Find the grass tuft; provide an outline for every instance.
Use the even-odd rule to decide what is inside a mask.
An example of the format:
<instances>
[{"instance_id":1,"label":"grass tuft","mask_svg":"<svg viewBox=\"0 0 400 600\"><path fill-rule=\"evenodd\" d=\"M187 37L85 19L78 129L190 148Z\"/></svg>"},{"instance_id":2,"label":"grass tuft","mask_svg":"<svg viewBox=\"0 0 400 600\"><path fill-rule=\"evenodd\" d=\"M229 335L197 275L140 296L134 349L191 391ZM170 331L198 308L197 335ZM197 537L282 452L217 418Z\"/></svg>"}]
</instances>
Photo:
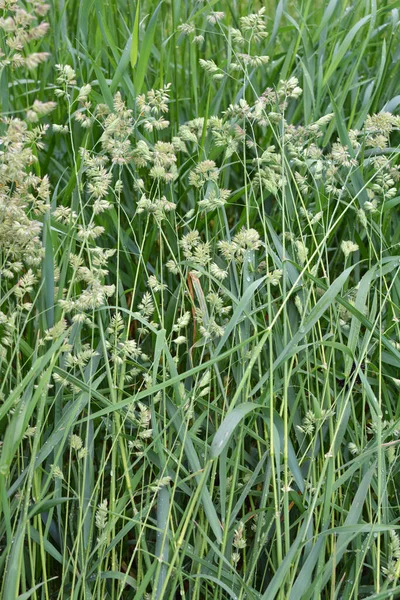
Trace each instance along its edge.
<instances>
[{"instance_id":1,"label":"grass tuft","mask_svg":"<svg viewBox=\"0 0 400 600\"><path fill-rule=\"evenodd\" d=\"M397 1L256 2L120 0L42 1L0 0L0 597L6 600L175 600L240 600L393 599L400 596L399 480L400 382L399 6Z\"/></svg>"}]
</instances>

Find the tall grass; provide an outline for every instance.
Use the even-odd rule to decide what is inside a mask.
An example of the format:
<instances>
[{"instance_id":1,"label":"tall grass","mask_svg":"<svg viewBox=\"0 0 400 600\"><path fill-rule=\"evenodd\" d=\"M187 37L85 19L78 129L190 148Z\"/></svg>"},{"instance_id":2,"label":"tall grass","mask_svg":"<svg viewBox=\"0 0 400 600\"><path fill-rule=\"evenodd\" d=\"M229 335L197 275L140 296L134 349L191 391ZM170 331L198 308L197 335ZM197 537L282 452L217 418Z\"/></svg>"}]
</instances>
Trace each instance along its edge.
<instances>
[{"instance_id":1,"label":"tall grass","mask_svg":"<svg viewBox=\"0 0 400 600\"><path fill-rule=\"evenodd\" d=\"M399 2L365 0L230 2L60 0L49 4L8 0L0 1L0 102L2 115L0 157L0 546L1 594L2 599L169 599L308 600L400 597L399 478L400 301L399 134Z\"/></svg>"}]
</instances>

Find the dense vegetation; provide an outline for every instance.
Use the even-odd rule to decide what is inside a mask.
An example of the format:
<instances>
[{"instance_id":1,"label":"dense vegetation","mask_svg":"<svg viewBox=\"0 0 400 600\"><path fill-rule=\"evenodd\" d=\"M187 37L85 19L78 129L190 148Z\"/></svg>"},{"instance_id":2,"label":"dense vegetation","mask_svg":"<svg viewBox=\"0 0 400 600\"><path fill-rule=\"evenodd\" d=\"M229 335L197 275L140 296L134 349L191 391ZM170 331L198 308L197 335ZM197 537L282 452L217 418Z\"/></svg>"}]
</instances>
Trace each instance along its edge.
<instances>
[{"instance_id":1,"label":"dense vegetation","mask_svg":"<svg viewBox=\"0 0 400 600\"><path fill-rule=\"evenodd\" d=\"M400 409L400 215L399 210L400 2L385 0L162 1L92 0L0 0L0 519L0 595L4 600L121 599L251 600L384 599L400 597L399 463Z\"/></svg>"}]
</instances>

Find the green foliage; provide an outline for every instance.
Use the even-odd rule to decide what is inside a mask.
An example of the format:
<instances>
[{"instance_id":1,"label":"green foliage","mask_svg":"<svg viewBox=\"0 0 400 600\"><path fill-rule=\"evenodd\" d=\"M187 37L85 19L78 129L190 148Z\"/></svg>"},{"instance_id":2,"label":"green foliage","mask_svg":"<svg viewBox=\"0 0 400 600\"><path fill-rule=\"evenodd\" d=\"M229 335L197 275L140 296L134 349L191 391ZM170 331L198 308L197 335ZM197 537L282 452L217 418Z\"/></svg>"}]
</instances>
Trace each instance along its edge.
<instances>
[{"instance_id":1,"label":"green foliage","mask_svg":"<svg viewBox=\"0 0 400 600\"><path fill-rule=\"evenodd\" d=\"M77 0L55 2L0 0L0 573L0 596L5 599L133 599L174 600L365 598L398 598L400 570L399 511L400 354L399 85L399 3L384 0L272 1L268 2Z\"/></svg>"}]
</instances>

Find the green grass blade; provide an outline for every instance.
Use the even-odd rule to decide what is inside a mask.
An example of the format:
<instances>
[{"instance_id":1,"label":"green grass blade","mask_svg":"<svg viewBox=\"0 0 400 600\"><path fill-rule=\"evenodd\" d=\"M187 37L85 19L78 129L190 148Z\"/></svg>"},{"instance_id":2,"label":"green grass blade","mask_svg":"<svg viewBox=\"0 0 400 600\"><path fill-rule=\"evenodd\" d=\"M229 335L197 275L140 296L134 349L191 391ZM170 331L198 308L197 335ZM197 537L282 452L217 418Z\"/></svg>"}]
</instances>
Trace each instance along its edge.
<instances>
[{"instance_id":1,"label":"green grass blade","mask_svg":"<svg viewBox=\"0 0 400 600\"><path fill-rule=\"evenodd\" d=\"M154 38L156 30L158 16L163 2L161 1L157 6L152 15L146 30L140 49L136 70L133 80L136 94L141 92L146 74L148 71L149 59L152 51Z\"/></svg>"}]
</instances>

